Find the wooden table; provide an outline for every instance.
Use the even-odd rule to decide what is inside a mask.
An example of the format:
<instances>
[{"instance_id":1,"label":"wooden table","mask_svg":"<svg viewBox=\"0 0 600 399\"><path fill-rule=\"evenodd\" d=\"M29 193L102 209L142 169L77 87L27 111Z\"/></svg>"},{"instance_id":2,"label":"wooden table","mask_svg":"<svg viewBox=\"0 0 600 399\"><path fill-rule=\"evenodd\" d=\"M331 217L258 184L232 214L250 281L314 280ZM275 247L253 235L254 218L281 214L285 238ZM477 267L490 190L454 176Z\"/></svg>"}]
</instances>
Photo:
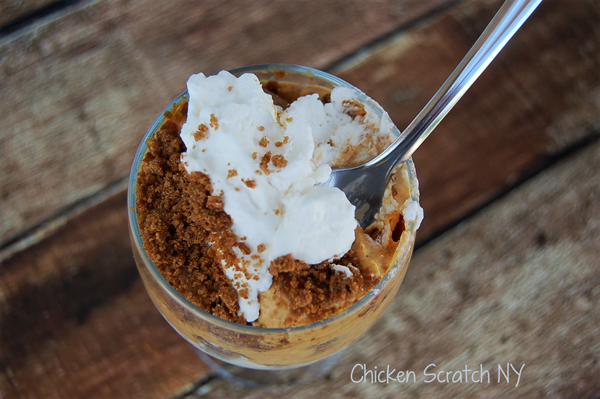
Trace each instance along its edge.
<instances>
[{"instance_id":1,"label":"wooden table","mask_svg":"<svg viewBox=\"0 0 600 399\"><path fill-rule=\"evenodd\" d=\"M176 4L149 0L4 1L0 7L0 153L3 159L0 168L0 398L136 398L257 397L337 397L490 398L598 398L600 393L600 3L595 0L545 0L502 53L414 156L426 217L409 271L392 306L368 334L347 350L335 370L315 382L288 390L244 390L215 376L153 308L137 274L128 238L125 190L133 154L144 133L161 109L183 89L188 75L201 71L207 74L244 65L269 62L295 63L327 70L358 86L386 108L400 129L407 125L472 45L501 3L495 0L309 1L181 1ZM415 371L415 381L378 383L357 381L356 367ZM490 381L472 382L474 370L489 372ZM504 377L509 364L522 373L518 381L515 371ZM468 367L472 374L455 373Z\"/></svg>"}]
</instances>

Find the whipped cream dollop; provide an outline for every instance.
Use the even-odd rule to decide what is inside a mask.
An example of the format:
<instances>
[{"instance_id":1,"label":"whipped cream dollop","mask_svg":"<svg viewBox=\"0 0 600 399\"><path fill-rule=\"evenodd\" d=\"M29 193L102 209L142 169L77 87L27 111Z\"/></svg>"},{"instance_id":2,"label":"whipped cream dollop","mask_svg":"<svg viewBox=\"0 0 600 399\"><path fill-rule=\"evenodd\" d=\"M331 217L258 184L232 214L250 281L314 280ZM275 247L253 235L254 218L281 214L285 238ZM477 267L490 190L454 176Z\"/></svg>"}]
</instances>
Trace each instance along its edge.
<instances>
[{"instance_id":1,"label":"whipped cream dollop","mask_svg":"<svg viewBox=\"0 0 600 399\"><path fill-rule=\"evenodd\" d=\"M209 175L215 196L223 193L224 211L233 219L232 230L245 245L244 251L237 246L233 248L238 259L232 264L222 261L223 270L239 293L240 312L250 323L259 317L258 293L268 290L273 280L268 269L273 259L290 254L296 259L312 264L341 257L350 249L355 237L354 231L357 226L353 206L338 188L315 186L328 180L331 172L330 164L342 161L348 147L358 145L367 138L367 132L379 131L382 136L391 135L392 124L388 121L383 123L369 108L360 119L348 115L348 105L358 103L357 92L348 88L333 88L330 104L323 104L316 94L301 97L285 110L275 106L270 95L265 93L258 78L252 74L244 74L238 78L223 70L218 75L207 77L202 74L192 75L188 81L189 102L187 120L180 131L187 150L180 158L188 173L201 172Z\"/></svg>"},{"instance_id":2,"label":"whipped cream dollop","mask_svg":"<svg viewBox=\"0 0 600 399\"><path fill-rule=\"evenodd\" d=\"M421 206L415 201L411 199L407 199L403 205L403 209L402 211L405 222L415 222L415 231L419 228L423 220L424 216L424 212Z\"/></svg>"}]
</instances>

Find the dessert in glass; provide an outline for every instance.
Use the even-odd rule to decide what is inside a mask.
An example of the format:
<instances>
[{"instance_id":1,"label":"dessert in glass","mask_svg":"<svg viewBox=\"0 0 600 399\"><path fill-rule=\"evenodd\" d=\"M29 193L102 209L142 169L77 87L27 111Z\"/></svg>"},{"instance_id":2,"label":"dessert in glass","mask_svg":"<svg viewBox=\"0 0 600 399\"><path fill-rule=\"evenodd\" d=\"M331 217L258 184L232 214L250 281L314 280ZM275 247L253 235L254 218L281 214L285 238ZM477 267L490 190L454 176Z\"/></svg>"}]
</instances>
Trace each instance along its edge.
<instances>
[{"instance_id":1,"label":"dessert in glass","mask_svg":"<svg viewBox=\"0 0 600 399\"><path fill-rule=\"evenodd\" d=\"M242 370L287 370L325 362L368 331L389 305L403 280L414 246L416 231L422 219L416 175L412 159L396 167L375 222L363 231L354 218L354 208L339 189L318 186L327 180L331 168L359 165L379 154L399 133L382 107L355 87L325 72L295 65L269 64L242 68L209 77L194 74L188 82L188 89L169 104L146 133L134 160L128 189L129 227L135 260L147 291L158 310L180 335L202 352Z\"/></svg>"}]
</instances>

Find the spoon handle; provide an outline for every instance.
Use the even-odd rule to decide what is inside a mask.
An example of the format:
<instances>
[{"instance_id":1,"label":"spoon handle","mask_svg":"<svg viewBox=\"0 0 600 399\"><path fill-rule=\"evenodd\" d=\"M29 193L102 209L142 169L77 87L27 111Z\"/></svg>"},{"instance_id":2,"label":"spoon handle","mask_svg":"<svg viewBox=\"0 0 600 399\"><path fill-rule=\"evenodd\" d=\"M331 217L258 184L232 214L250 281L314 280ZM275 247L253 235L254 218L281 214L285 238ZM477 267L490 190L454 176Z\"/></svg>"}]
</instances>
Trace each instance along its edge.
<instances>
[{"instance_id":1,"label":"spoon handle","mask_svg":"<svg viewBox=\"0 0 600 399\"><path fill-rule=\"evenodd\" d=\"M392 165L407 160L436 127L487 67L535 9L543 0L507 0L502 6L474 45L450 76L424 108L394 142L378 156L366 164L374 165L385 163Z\"/></svg>"}]
</instances>

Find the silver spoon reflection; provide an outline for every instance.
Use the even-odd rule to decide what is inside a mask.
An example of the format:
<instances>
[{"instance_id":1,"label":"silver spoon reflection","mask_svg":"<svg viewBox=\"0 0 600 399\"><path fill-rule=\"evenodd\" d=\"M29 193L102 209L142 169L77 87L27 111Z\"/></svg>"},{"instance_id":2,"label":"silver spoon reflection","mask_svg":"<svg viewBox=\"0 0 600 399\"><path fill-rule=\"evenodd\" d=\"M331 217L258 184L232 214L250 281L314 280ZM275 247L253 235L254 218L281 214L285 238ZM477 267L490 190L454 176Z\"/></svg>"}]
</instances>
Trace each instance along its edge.
<instances>
[{"instance_id":1,"label":"silver spoon reflection","mask_svg":"<svg viewBox=\"0 0 600 399\"><path fill-rule=\"evenodd\" d=\"M371 224L381 206L385 188L391 176L392 169L400 162L406 161L437 126L486 68L541 2L543 0L507 0L502 6L474 45L450 76L424 108L392 144L376 157L368 162L354 167L342 168L333 170L330 179L321 185L340 188L356 208L356 217L363 229Z\"/></svg>"}]
</instances>

